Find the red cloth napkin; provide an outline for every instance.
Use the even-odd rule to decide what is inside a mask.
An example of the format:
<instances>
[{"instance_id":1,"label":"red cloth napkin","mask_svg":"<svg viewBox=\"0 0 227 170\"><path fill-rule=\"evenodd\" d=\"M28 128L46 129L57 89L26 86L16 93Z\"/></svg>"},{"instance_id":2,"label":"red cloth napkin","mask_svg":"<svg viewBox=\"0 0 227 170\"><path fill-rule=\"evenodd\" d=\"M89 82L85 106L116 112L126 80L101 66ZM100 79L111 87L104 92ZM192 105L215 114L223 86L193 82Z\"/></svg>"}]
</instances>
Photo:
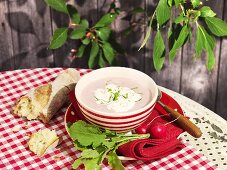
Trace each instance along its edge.
<instances>
[{"instance_id":1,"label":"red cloth napkin","mask_svg":"<svg viewBox=\"0 0 227 170\"><path fill-rule=\"evenodd\" d=\"M169 115L158 117L161 115L163 115L159 110L155 109L149 117L143 124L147 124L152 121L151 125L157 123L162 123L167 125L166 126L167 131L166 133L166 137L163 139L145 139L135 140L120 146L117 151L118 154L121 155L138 159L139 160L154 160L162 158L167 156L182 149L184 146L177 137L184 131L175 124L175 123L165 124L167 123L173 120L171 118ZM69 96L70 100L73 106L76 111L78 118L82 120L86 120L80 111L76 100L74 91L70 91Z\"/></svg>"},{"instance_id":2,"label":"red cloth napkin","mask_svg":"<svg viewBox=\"0 0 227 170\"><path fill-rule=\"evenodd\" d=\"M167 156L182 149L184 146L177 137L183 132L183 130L173 123L166 125L167 132L166 133L166 137L163 139L150 139L152 138L147 139L135 140L133 141L120 146L117 151L119 155L123 155L129 157L135 158L139 160L154 160L162 158ZM151 125L157 123L161 123L165 124L171 121L172 120L169 115L161 117L156 117L164 114L161 113L155 109L149 117L143 124L147 124L152 121Z\"/></svg>"}]
</instances>

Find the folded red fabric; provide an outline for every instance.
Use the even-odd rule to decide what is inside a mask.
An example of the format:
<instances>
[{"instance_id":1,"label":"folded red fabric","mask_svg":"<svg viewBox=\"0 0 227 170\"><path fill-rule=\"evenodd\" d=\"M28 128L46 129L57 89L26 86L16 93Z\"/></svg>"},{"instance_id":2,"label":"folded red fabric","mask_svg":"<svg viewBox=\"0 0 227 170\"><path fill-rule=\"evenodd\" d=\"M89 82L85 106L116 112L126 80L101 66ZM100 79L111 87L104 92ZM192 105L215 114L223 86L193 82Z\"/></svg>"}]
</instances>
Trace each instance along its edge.
<instances>
[{"instance_id":1,"label":"folded red fabric","mask_svg":"<svg viewBox=\"0 0 227 170\"><path fill-rule=\"evenodd\" d=\"M124 156L135 158L139 160L154 160L162 158L167 156L182 149L184 146L177 137L184 131L180 128L174 123L168 123L172 120L170 116L168 115L163 116L162 111L161 109L160 112L157 106L156 109L152 111L151 116L150 114L149 118L143 123L146 124L150 123L150 125L157 123L160 123L165 124L167 130L166 133L166 137L162 139L153 139L151 138L147 139L135 140L133 141L120 146L117 150L117 153ZM69 92L69 98L77 114L78 118L78 119L85 120L85 119L81 112L80 111L76 100L74 91Z\"/></svg>"}]
</instances>

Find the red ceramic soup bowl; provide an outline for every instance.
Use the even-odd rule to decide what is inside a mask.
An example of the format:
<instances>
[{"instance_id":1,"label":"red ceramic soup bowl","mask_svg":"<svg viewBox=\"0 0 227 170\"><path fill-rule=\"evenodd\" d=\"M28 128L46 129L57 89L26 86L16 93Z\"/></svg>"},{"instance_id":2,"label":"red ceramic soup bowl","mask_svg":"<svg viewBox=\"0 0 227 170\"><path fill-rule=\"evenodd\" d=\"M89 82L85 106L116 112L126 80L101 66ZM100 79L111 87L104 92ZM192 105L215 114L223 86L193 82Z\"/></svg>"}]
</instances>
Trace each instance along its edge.
<instances>
[{"instance_id":1,"label":"red ceramic soup bowl","mask_svg":"<svg viewBox=\"0 0 227 170\"><path fill-rule=\"evenodd\" d=\"M75 95L80 109L85 118L91 123L103 128L111 130L120 132L124 132L132 130L136 128L146 120L151 113L155 106L158 95L158 88L156 84L151 77L140 71L134 69L123 67L106 67L99 69L95 70L85 75L80 79L75 88ZM109 110L104 104L98 104L95 99L94 94L95 90L102 88L105 88L105 85L110 82L118 86L127 87L131 89L135 89L142 97L142 99L135 103L135 105L127 111L117 112L113 110Z\"/></svg>"}]
</instances>

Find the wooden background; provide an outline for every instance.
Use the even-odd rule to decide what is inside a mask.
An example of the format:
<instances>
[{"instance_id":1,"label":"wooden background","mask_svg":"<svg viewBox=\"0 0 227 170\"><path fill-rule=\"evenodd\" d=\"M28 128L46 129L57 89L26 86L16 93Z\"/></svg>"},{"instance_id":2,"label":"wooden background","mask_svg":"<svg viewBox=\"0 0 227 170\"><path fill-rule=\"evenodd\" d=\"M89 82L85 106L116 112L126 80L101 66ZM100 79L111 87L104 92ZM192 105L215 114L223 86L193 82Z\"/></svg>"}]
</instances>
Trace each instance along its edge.
<instances>
[{"instance_id":1,"label":"wooden background","mask_svg":"<svg viewBox=\"0 0 227 170\"><path fill-rule=\"evenodd\" d=\"M121 33L130 25L128 21L123 19L126 14L122 13L113 25L118 42L126 49L127 54L123 56L118 56L119 61L121 61L121 66L128 66L143 71L149 75L160 85L166 87L182 94L196 101L205 106L227 119L227 78L226 74L227 70L227 50L224 49L227 47L227 39L218 39L215 52L216 58L216 66L212 73L208 73L205 64L205 54L198 60L193 59L194 49L194 41L186 45L178 54L173 64L170 66L167 59L163 69L159 74L155 72L152 59L152 47L153 39L150 39L145 49L137 52L144 35L144 28L141 27L136 29L126 37ZM60 49L53 51L46 49L49 43L53 32L57 27L68 25L68 18L64 15L54 11L47 7L43 0L0 0L0 71L28 68L41 67L78 67L87 68L84 59L71 61L69 57L71 49L77 47L76 42L68 42ZM91 24L98 20L107 10L111 0L73 0L69 3L74 3L82 17L88 19ZM129 1L123 0L118 0L117 4L121 9L126 10L132 9L137 6L145 8L150 15L159 0L133 0ZM209 0L206 4L212 7L219 17L227 21L227 3L223 0Z\"/></svg>"}]
</instances>

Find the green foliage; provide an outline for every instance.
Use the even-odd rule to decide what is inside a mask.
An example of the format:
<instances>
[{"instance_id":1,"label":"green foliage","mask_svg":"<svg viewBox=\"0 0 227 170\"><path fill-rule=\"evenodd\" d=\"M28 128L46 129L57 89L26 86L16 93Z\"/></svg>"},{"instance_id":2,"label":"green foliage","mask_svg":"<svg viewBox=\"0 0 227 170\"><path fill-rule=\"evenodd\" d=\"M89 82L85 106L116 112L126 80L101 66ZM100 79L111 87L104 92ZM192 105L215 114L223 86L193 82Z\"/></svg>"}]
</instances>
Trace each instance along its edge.
<instances>
[{"instance_id":1,"label":"green foliage","mask_svg":"<svg viewBox=\"0 0 227 170\"><path fill-rule=\"evenodd\" d=\"M51 49L55 49L61 47L65 42L67 40L68 28L59 28L55 30L54 34L49 47Z\"/></svg>"},{"instance_id":2,"label":"green foliage","mask_svg":"<svg viewBox=\"0 0 227 170\"><path fill-rule=\"evenodd\" d=\"M155 69L159 72L163 66L165 59L165 45L160 31L158 30L155 37L154 42L153 57L153 61Z\"/></svg>"},{"instance_id":3,"label":"green foliage","mask_svg":"<svg viewBox=\"0 0 227 170\"><path fill-rule=\"evenodd\" d=\"M150 134L145 134L141 135L137 134L122 134L110 131L105 129L101 129L94 125L88 124L86 122L82 121L77 121L69 127L69 132L71 137L74 141L77 147L78 145L80 146L76 148L82 148L81 157L74 161L73 166L72 164L73 169L77 169L81 164L84 164L85 168L85 169L90 170L97 169L101 169L101 164L105 158L107 158L109 164L113 169L118 170L123 170L124 168L116 153L116 149L121 145L132 140L148 138Z\"/></svg>"},{"instance_id":4,"label":"green foliage","mask_svg":"<svg viewBox=\"0 0 227 170\"><path fill-rule=\"evenodd\" d=\"M171 9L167 3L167 0L160 0L156 9L156 15L157 21L159 24L161 26L169 20L171 15Z\"/></svg>"},{"instance_id":5,"label":"green foliage","mask_svg":"<svg viewBox=\"0 0 227 170\"><path fill-rule=\"evenodd\" d=\"M212 71L215 65L215 57L214 52L215 44L215 40L214 36L222 37L223 36L227 36L227 23L226 23L220 19L215 17L216 15L210 7L206 6L202 6L202 0L160 0L155 11L152 16L157 21L157 25L149 25L146 35L142 43L141 47L145 46L151 34L150 32L154 30L158 30L154 39L153 48L153 61L155 69L159 72L162 67L165 58L164 57L165 46L163 46L160 30L165 29L165 27L169 27L168 31L168 35L169 51L167 54L169 54L169 60L171 64L174 60L178 50L184 46L192 37L192 30L191 28L195 25L197 25L196 29L195 46L195 57L199 58L203 50L207 53L207 59L206 63L208 71ZM171 15L171 11L177 8L182 11L175 17ZM207 26L207 30L202 27L200 23L204 23L205 22Z\"/></svg>"},{"instance_id":6,"label":"green foliage","mask_svg":"<svg viewBox=\"0 0 227 170\"><path fill-rule=\"evenodd\" d=\"M62 12L68 14L68 12L65 2L65 0L45 0L46 3L54 9L60 12Z\"/></svg>"},{"instance_id":7,"label":"green foliage","mask_svg":"<svg viewBox=\"0 0 227 170\"><path fill-rule=\"evenodd\" d=\"M134 15L141 14L145 14L146 24L147 27L144 39L141 43L139 50L144 47L145 47L151 35L151 31L156 31L153 44L153 58L154 68L159 72L162 68L165 61L165 55L168 55L170 63L174 62L177 52L192 38L192 27L196 26L195 47L195 58L199 58L203 50L207 53L207 68L210 72L214 68L215 62L214 47L215 49L215 36L220 37L227 36L227 23L216 17L216 13L208 6L202 6L202 0L159 0L156 8L153 14L149 18L142 7L136 7L128 12L127 17L121 19L127 20L133 24L124 30L125 35L130 35L136 26L132 19ZM59 28L55 30L49 48L54 49L61 47L68 39L71 39L80 42L76 54L77 57L83 57L85 53L89 53L88 68L103 67L114 64L117 53L125 53L121 46L117 42L113 36L111 27L110 26L121 12L119 8L117 8L115 2L111 3L108 12L101 17L97 22L92 25L85 19L81 18L77 10L74 6L67 4L65 0L44 0L48 5L57 11L62 12L68 15L70 19L69 27ZM176 9L180 12L178 16L173 16L172 11ZM163 31L168 29L168 37L162 35ZM168 42L169 48L167 48L164 42ZM205 28L201 26L206 24Z\"/></svg>"},{"instance_id":8,"label":"green foliage","mask_svg":"<svg viewBox=\"0 0 227 170\"><path fill-rule=\"evenodd\" d=\"M214 35L219 36L227 36L227 23L226 23L220 19L215 17L207 17L206 16L205 21L209 29Z\"/></svg>"}]
</instances>

